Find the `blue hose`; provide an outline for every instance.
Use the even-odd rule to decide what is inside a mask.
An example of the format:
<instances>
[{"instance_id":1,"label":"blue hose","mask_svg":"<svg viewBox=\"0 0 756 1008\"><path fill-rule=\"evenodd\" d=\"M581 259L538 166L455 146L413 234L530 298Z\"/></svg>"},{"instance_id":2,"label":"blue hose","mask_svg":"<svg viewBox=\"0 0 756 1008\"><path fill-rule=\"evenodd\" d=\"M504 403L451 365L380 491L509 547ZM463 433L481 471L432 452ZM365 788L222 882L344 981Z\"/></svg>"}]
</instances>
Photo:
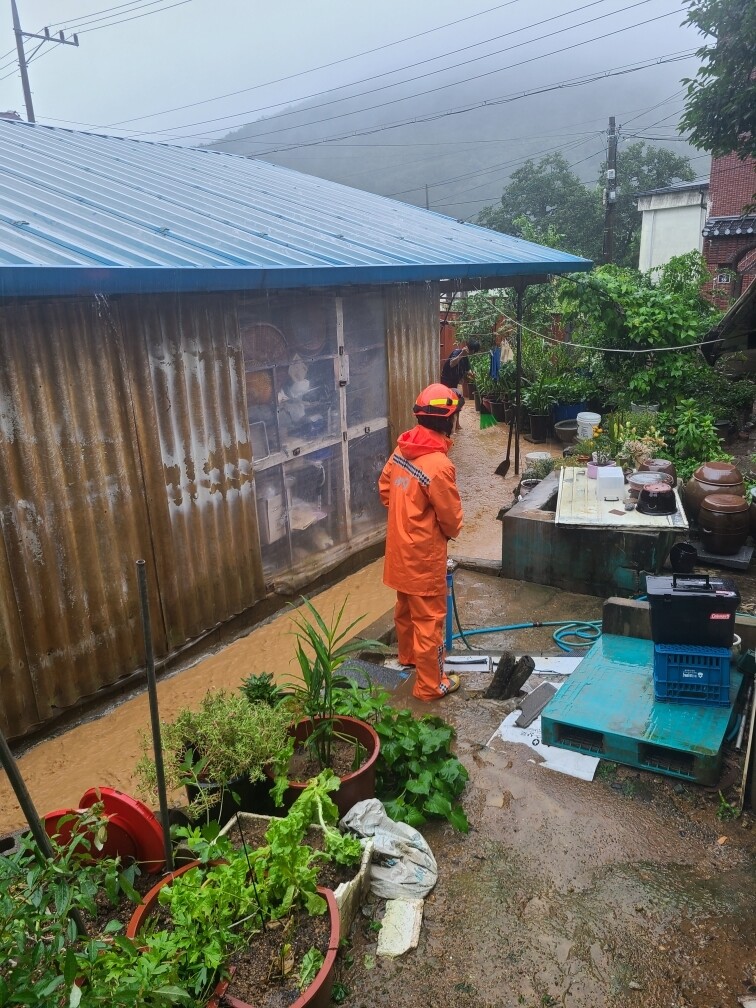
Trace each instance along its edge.
<instances>
[{"instance_id":1,"label":"blue hose","mask_svg":"<svg viewBox=\"0 0 756 1008\"><path fill-rule=\"evenodd\" d=\"M588 647L596 641L601 634L601 621L534 621L530 622L468 630L452 635L452 640L463 639L471 636L524 629L547 627L559 627L552 636L559 649L569 653L575 648ZM564 638L574 638L569 641Z\"/></svg>"}]
</instances>

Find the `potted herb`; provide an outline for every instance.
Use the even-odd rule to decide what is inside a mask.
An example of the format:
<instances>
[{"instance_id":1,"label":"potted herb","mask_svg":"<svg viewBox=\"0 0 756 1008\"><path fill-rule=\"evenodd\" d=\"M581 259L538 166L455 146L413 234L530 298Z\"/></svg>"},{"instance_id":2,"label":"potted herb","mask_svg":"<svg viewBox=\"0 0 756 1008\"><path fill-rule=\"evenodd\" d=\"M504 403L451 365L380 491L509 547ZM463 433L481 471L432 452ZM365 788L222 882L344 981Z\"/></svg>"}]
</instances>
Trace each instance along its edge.
<instances>
[{"instance_id":1,"label":"potted herb","mask_svg":"<svg viewBox=\"0 0 756 1008\"><path fill-rule=\"evenodd\" d=\"M178 960L181 985L202 999L219 978L229 978L223 1002L233 1008L263 1007L272 1003L297 1007L329 1004L332 973L339 941L339 915L332 892L317 886L320 866L335 859L357 864L363 854L360 840L340 833L333 825L339 815L330 794L339 784L333 773L325 772L307 786L284 818L270 820L262 846L235 848L228 837L198 829L179 830L184 842L200 859L167 877L147 895L128 925L127 938L139 941L151 955L164 946L172 952L177 944L184 951ZM315 818L327 829L323 850L315 850L305 842L307 831ZM308 921L328 913L329 927L321 940L310 942Z\"/></svg>"},{"instance_id":2,"label":"potted herb","mask_svg":"<svg viewBox=\"0 0 756 1008\"><path fill-rule=\"evenodd\" d=\"M266 703L251 703L240 693L217 690L207 692L198 709L183 708L171 722L162 722L161 731L166 783L169 789L186 788L189 797L188 816L195 819L201 816L227 821L241 806L253 811L265 799L269 789L263 768L279 757L289 744L288 733L291 716L285 705L271 706ZM142 741L144 753L135 769L144 792L154 801L157 783L154 761L149 755L150 742L144 734ZM263 782L262 790L253 786L258 782Z\"/></svg>"},{"instance_id":3,"label":"potted herb","mask_svg":"<svg viewBox=\"0 0 756 1008\"><path fill-rule=\"evenodd\" d=\"M279 802L290 804L306 785L307 780L327 768L333 769L342 782L335 799L342 815L358 801L375 796L375 764L380 751L380 742L373 728L364 721L339 714L337 710L338 691L350 682L343 674L351 657L367 648L380 651L385 647L379 642L352 638L352 633L361 618L343 626L345 602L328 625L309 599L304 599L304 609L293 616L296 656L302 681L290 683L294 706L301 718L291 729L294 745L294 753L283 753L277 762L274 795Z\"/></svg>"}]
</instances>

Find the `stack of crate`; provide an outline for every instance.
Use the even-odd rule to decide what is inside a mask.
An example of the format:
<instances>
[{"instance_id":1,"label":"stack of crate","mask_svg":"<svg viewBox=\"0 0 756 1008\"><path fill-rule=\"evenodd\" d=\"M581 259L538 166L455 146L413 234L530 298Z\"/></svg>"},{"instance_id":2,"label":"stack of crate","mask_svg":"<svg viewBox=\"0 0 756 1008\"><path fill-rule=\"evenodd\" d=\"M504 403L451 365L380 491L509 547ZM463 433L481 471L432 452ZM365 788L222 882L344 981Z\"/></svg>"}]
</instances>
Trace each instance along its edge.
<instances>
[{"instance_id":1,"label":"stack of crate","mask_svg":"<svg viewBox=\"0 0 756 1008\"><path fill-rule=\"evenodd\" d=\"M712 578L707 575L673 575L647 578L647 592L650 606L652 638L654 643L653 677L655 699L668 702L714 706L727 706L730 701L730 665L736 612L741 599L733 580L725 578Z\"/></svg>"}]
</instances>

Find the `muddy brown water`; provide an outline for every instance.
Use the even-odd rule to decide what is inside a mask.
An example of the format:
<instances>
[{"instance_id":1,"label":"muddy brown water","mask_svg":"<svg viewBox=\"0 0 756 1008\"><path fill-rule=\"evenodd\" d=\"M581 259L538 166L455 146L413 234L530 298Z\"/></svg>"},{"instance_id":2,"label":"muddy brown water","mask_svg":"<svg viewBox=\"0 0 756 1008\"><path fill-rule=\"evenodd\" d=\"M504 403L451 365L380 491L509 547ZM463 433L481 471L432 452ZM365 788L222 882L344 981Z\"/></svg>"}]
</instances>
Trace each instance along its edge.
<instances>
[{"instance_id":1,"label":"muddy brown water","mask_svg":"<svg viewBox=\"0 0 756 1008\"><path fill-rule=\"evenodd\" d=\"M718 819L718 792L604 762L590 784L542 768L532 749L491 739L505 711L499 703L481 700L467 680L461 691L432 706L457 727L459 755L471 774L463 801L473 828L464 836L442 822L423 828L439 863L439 882L427 900L419 947L398 960L375 960L376 936L370 916L380 917L382 905L368 906L353 932L351 955L340 966L349 1008L418 1008L429 1003L438 1008L737 1008L737 997L756 989L756 880L752 818ZM72 804L93 784L105 784L133 792L140 731L149 729L146 696L130 697L74 728L25 752L19 764L40 812ZM519 478L512 471L505 481L492 473L506 451L506 427L479 430L477 413L468 411L453 449L466 515L466 526L452 550L458 556L496 560L500 556L501 528L495 513L509 502ZM208 687L235 688L251 672L272 671L279 680L295 675L289 619L283 615L159 683L161 715L169 719L179 707L196 703ZM603 600L462 570L455 575L460 617L467 628L554 619L599 619ZM318 607L327 613L347 597L347 616L376 620L391 609L394 595L381 584L381 565L378 561L318 596ZM549 628L474 637L475 647L535 654L557 654ZM24 820L6 782L0 788L0 833L21 826ZM743 763L729 757L721 787L730 800ZM412 699L409 681L401 686L393 700L422 714L430 708ZM755 608L756 581L739 575L744 608ZM558 445L534 446L522 441L522 452L545 448L558 455Z\"/></svg>"}]
</instances>

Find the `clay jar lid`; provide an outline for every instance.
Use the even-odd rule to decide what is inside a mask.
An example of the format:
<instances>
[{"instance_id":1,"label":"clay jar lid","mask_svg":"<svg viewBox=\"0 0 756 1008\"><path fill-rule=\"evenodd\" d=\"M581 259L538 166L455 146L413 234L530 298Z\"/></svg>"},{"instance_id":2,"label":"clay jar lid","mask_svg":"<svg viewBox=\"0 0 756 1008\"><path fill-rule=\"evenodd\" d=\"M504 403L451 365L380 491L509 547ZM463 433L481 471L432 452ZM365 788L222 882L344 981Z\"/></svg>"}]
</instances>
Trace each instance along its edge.
<instances>
[{"instance_id":1,"label":"clay jar lid","mask_svg":"<svg viewBox=\"0 0 756 1008\"><path fill-rule=\"evenodd\" d=\"M693 474L693 478L703 482L715 485L735 485L742 482L742 476L739 470L735 466L730 463L722 461L705 462L697 468Z\"/></svg>"},{"instance_id":2,"label":"clay jar lid","mask_svg":"<svg viewBox=\"0 0 756 1008\"><path fill-rule=\"evenodd\" d=\"M710 494L703 499L701 508L714 513L740 513L749 510L749 503L741 496L730 494Z\"/></svg>"}]
</instances>

